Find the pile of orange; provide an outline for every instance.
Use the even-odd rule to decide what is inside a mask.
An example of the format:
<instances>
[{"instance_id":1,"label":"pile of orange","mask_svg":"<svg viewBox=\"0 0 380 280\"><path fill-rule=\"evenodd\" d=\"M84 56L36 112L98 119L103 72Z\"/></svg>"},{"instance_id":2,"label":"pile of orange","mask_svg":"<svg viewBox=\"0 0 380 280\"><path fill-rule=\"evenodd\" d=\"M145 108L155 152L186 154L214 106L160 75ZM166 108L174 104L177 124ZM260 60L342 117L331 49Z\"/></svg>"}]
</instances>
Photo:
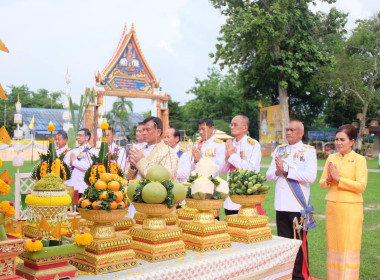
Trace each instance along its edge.
<instances>
[{"instance_id":1,"label":"pile of orange","mask_svg":"<svg viewBox=\"0 0 380 280\"><path fill-rule=\"evenodd\" d=\"M121 180L113 174L109 173L103 173L98 180L92 183L85 191L82 198L78 199L77 207L90 210L108 210L125 209L128 205L128 201L126 195L125 196L126 191Z\"/></svg>"}]
</instances>

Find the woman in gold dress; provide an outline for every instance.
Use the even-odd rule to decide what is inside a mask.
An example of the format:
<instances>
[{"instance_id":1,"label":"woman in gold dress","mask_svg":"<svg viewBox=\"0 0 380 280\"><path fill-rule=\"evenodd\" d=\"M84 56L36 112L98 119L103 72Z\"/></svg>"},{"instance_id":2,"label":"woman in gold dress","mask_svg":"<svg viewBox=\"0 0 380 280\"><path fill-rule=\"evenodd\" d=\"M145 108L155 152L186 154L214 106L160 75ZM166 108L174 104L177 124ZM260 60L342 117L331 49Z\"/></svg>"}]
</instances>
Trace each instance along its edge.
<instances>
[{"instance_id":1,"label":"woman in gold dress","mask_svg":"<svg viewBox=\"0 0 380 280\"><path fill-rule=\"evenodd\" d=\"M353 147L357 134L357 129L351 125L343 125L337 130L335 138L335 145L338 152L329 156L319 183L323 189L329 189L326 198L327 202L326 207L326 232L327 254L327 269L328 279L359 279L360 257L361 242L363 218L363 199L362 194L367 186L367 168L366 159L353 151Z\"/></svg>"}]
</instances>

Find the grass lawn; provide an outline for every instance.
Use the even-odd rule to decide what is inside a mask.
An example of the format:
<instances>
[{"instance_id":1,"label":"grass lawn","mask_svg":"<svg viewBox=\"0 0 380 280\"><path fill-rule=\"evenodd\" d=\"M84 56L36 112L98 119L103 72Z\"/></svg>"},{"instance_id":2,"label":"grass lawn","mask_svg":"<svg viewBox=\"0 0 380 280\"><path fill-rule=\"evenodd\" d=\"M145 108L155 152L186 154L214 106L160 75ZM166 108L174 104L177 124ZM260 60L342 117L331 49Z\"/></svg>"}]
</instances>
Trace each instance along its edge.
<instances>
[{"instance_id":1,"label":"grass lawn","mask_svg":"<svg viewBox=\"0 0 380 280\"><path fill-rule=\"evenodd\" d=\"M380 184L380 173L369 173L367 188L363 195L364 199L364 217L362 243L360 275L360 279L380 279ZM326 251L325 222L324 215L326 202L324 198L327 191L321 189L318 183L322 172L321 169L318 173L316 181L311 187L311 201L315 208L315 218L317 223L317 227L309 232L308 236L310 261L310 268L312 276L322 279L327 279L326 262ZM267 182L271 189L262 205L269 219L273 234L277 234L275 224L274 197L274 182ZM0 171L8 169L13 178L16 171L11 162L3 162L3 166ZM20 168L20 172L25 173L30 172L35 163L25 162L24 166ZM12 186L12 190L9 195L0 197L0 201L5 200L14 200L14 186ZM368 168L379 169L377 159L372 160L368 160ZM270 164L271 158L267 157L263 159L262 164ZM325 161L319 161L317 165L323 166ZM262 173L266 174L267 168L262 168ZM225 218L222 214L221 219Z\"/></svg>"}]
</instances>

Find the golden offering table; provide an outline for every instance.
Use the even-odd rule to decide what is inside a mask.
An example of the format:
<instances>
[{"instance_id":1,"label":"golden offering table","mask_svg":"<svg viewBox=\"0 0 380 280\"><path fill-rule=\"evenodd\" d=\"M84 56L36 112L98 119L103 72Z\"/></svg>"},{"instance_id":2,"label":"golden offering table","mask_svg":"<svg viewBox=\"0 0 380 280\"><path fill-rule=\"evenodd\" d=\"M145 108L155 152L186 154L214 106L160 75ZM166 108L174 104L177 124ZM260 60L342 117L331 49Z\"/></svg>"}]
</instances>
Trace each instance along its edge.
<instances>
[{"instance_id":1,"label":"golden offering table","mask_svg":"<svg viewBox=\"0 0 380 280\"><path fill-rule=\"evenodd\" d=\"M273 236L273 239L252 244L240 243L232 242L232 247L225 249L204 253L192 251L187 251L187 255L183 258L168 260L156 263L152 263L142 260L137 260L137 267L112 273L100 275L93 275L80 271L77 279L105 280L103 279L147 279L164 280L197 279L201 280L216 279L291 279L294 262L301 243L299 240L287 239L281 237Z\"/></svg>"}]
</instances>

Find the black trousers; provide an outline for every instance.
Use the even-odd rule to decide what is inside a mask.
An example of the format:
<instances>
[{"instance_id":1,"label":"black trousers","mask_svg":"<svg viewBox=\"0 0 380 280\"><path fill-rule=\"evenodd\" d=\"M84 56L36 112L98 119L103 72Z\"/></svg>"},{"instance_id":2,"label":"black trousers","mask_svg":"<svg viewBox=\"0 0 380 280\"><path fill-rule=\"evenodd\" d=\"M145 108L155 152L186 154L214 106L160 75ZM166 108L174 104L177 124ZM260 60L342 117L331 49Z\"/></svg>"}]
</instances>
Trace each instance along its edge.
<instances>
[{"instance_id":1,"label":"black trousers","mask_svg":"<svg viewBox=\"0 0 380 280\"><path fill-rule=\"evenodd\" d=\"M301 215L299 212L294 212L276 211L276 219L278 236L287 238L294 239L293 221L296 216L299 222ZM292 279L305 279L302 274L303 252L300 246L295 262ZM303 235L303 230L301 230L300 234L302 239ZM296 234L296 238L299 239L298 234ZM306 251L308 246L306 242Z\"/></svg>"}]
</instances>

